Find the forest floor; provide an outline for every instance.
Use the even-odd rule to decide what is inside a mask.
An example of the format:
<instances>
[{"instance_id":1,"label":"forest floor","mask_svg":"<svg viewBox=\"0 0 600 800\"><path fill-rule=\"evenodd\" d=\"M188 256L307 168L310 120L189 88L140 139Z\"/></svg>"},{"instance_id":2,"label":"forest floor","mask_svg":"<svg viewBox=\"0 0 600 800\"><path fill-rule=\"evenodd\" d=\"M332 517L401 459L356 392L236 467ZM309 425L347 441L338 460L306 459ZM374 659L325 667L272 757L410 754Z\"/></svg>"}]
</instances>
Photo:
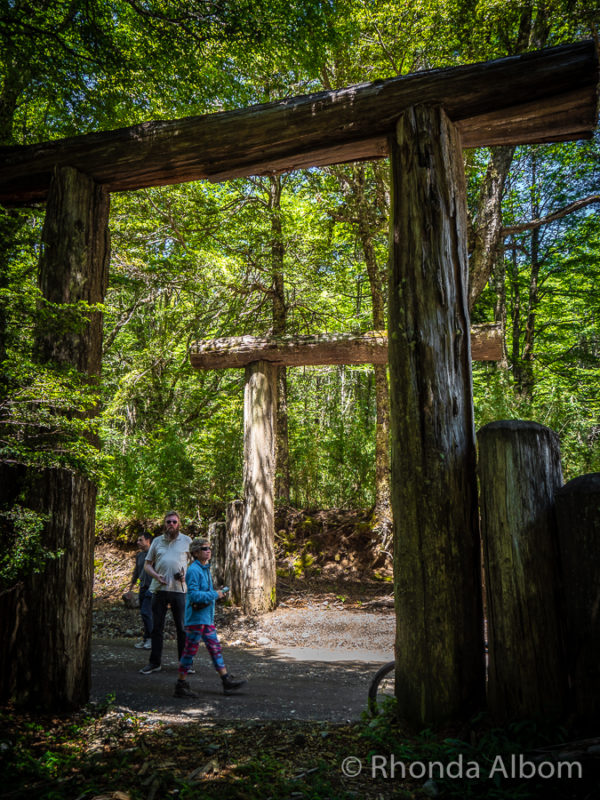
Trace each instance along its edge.
<instances>
[{"instance_id":1,"label":"forest floor","mask_svg":"<svg viewBox=\"0 0 600 800\"><path fill-rule=\"evenodd\" d=\"M327 547L313 529L309 546L294 552L289 539L281 540L278 553L278 608L260 617L247 617L233 607L219 607L217 625L231 671L248 679L248 685L236 696L224 698L205 652L199 652L190 681L201 697L190 701L171 697L177 668L173 624L167 620L164 669L147 677L138 674L149 653L132 647L140 632L138 611L125 608L120 598L129 583L135 548L131 542L100 541L95 556L92 702L79 712L52 715L15 714L11 708L0 710L0 782L4 798L63 800L160 800L173 797L188 800L338 800L445 797L587 800L597 796L598 768L579 781L491 780L488 774L491 761L497 754L527 751L541 739L561 741L559 730L544 734L533 724L512 732L496 731L482 718L469 724L414 734L388 714L372 719L366 713L366 687L379 664L392 658L395 625L389 567L365 541L365 526L360 523L355 528L347 515L336 538L322 526L333 545ZM465 759L460 776L428 775L434 763L455 763ZM463 774L467 764L481 764L477 776Z\"/></svg>"}]
</instances>

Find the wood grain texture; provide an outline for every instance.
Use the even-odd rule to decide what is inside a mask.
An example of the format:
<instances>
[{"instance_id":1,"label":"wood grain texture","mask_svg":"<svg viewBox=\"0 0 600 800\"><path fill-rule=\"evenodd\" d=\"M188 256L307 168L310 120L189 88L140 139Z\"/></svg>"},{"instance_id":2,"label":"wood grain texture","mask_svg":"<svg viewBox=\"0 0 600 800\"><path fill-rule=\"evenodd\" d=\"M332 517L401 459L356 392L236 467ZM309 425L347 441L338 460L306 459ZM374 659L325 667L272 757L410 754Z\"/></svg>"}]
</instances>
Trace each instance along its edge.
<instances>
[{"instance_id":1,"label":"wood grain texture","mask_svg":"<svg viewBox=\"0 0 600 800\"><path fill-rule=\"evenodd\" d=\"M489 641L488 697L491 712L498 721L521 719L560 717L564 709L566 697L566 678L561 623L560 581L554 499L562 483L558 434L537 423L509 420L490 423L478 431L480 491Z\"/></svg>"},{"instance_id":2,"label":"wood grain texture","mask_svg":"<svg viewBox=\"0 0 600 800\"><path fill-rule=\"evenodd\" d=\"M598 65L594 42L582 42L488 62L423 72L269 103L243 109L175 120L147 122L127 128L27 146L0 148L0 202L10 206L45 199L52 171L56 165L77 167L112 192L203 179L218 181L244 176L268 174L350 161L375 159L388 155L388 139L400 114L415 103L442 104L451 120L460 125L464 147L589 138L596 124Z\"/></svg>"},{"instance_id":3,"label":"wood grain texture","mask_svg":"<svg viewBox=\"0 0 600 800\"><path fill-rule=\"evenodd\" d=\"M361 334L319 334L299 336L267 337L239 336L195 342L190 349L190 362L194 368L204 369L239 368L258 360L264 360L277 365L293 366L353 364L388 364L388 340L386 331L372 331ZM501 324L493 324L471 326L471 351L474 360L501 360L503 356L503 341Z\"/></svg>"},{"instance_id":4,"label":"wood grain texture","mask_svg":"<svg viewBox=\"0 0 600 800\"><path fill-rule=\"evenodd\" d=\"M418 106L402 114L391 146L392 184L391 265L389 291L389 366L390 370L392 502L395 534L394 568L397 624L396 649L396 688L401 716L419 725L468 715L483 703L484 673L479 545L467 295L466 196L461 149L457 132L441 108Z\"/></svg>"},{"instance_id":5,"label":"wood grain texture","mask_svg":"<svg viewBox=\"0 0 600 800\"><path fill-rule=\"evenodd\" d=\"M556 508L564 594L568 668L572 690L570 707L579 721L595 725L600 715L600 473L591 473L571 480L556 492Z\"/></svg>"},{"instance_id":6,"label":"wood grain texture","mask_svg":"<svg viewBox=\"0 0 600 800\"><path fill-rule=\"evenodd\" d=\"M245 613L261 613L271 610L275 604L275 589L276 575L274 545L274 500L276 391L277 367L264 361L258 361L246 367L246 374L244 406L244 513L239 550L240 591L239 602Z\"/></svg>"}]
</instances>

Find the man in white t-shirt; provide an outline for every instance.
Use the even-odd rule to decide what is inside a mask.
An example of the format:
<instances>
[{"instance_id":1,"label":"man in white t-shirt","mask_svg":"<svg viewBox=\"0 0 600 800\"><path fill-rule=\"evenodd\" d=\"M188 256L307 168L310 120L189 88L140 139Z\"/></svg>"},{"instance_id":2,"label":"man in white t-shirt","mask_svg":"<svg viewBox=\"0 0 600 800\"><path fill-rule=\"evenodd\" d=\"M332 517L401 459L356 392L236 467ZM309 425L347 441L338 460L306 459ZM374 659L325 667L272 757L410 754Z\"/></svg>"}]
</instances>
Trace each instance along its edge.
<instances>
[{"instance_id":1,"label":"man in white t-shirt","mask_svg":"<svg viewBox=\"0 0 600 800\"><path fill-rule=\"evenodd\" d=\"M170 606L177 633L178 658L181 659L186 637L184 623L186 592L185 575L188 564L190 537L180 532L180 517L176 511L169 511L164 517L164 533L154 539L146 556L144 569L153 579L149 590L153 593L152 605L153 624L152 639L152 646L148 665L140 670L141 674L147 675L161 670L165 618L168 606Z\"/></svg>"}]
</instances>

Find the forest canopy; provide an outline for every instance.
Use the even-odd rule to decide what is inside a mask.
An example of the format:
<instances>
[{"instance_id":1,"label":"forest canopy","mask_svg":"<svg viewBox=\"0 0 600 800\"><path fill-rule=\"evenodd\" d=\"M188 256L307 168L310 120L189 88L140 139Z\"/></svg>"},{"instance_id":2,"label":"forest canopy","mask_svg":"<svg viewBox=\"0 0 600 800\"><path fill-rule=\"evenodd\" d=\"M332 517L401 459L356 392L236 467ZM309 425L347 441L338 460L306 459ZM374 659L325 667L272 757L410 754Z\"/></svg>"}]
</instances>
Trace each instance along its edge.
<instances>
[{"instance_id":1,"label":"forest canopy","mask_svg":"<svg viewBox=\"0 0 600 800\"><path fill-rule=\"evenodd\" d=\"M188 519L222 517L227 502L241 495L243 436L243 371L196 371L189 365L190 342L223 336L365 331L386 328L389 168L385 160L210 184L205 181L112 195L110 282L103 307L104 337L101 384L91 384L75 371L42 364L36 351L36 331L48 326L78 328L93 310L81 304L52 304L43 299L37 280L43 208L1 209L0 300L0 444L4 462L13 465L59 465L86 472L99 483L98 516L101 521L156 516L174 506ZM500 2L496 0L411 0L400 4L378 0L221 2L146 0L17 0L3 4L0 23L0 145L26 144L159 119L172 119L435 68L476 62L596 36L598 11L585 2ZM560 434L565 479L600 468L600 228L599 215L600 140L464 151L468 196L472 322L501 322L505 336L505 361L473 365L476 428L496 418L534 419ZM390 465L380 436L387 398L385 378L369 367L338 366L289 368L279 382L285 418L279 427L278 500L302 507L373 507L384 490ZM10 582L38 545L42 519L13 501L0 511L19 533L20 551L0 564L4 580Z\"/></svg>"}]
</instances>

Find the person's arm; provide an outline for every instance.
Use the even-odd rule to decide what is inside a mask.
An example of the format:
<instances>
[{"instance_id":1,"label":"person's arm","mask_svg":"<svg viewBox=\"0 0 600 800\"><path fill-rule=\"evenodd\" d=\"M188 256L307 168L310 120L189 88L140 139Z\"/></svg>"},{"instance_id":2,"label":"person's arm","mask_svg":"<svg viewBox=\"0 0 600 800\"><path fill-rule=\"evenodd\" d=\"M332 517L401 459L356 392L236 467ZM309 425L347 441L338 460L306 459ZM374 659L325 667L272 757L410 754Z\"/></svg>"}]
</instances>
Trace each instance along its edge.
<instances>
[{"instance_id":1,"label":"person's arm","mask_svg":"<svg viewBox=\"0 0 600 800\"><path fill-rule=\"evenodd\" d=\"M139 578L140 578L143 566L143 562L141 563L138 555L136 555L135 563L130 582L129 590L132 591L135 587Z\"/></svg>"}]
</instances>

